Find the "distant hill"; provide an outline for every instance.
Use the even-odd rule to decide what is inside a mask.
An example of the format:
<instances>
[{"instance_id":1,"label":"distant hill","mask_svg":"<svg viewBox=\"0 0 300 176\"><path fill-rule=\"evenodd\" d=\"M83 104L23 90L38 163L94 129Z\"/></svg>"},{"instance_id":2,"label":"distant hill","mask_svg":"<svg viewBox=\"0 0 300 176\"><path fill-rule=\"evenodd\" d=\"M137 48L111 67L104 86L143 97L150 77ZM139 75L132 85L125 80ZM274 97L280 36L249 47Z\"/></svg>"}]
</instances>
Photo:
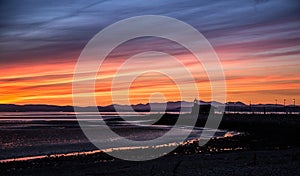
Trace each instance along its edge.
<instances>
[{"instance_id":1,"label":"distant hill","mask_svg":"<svg viewBox=\"0 0 300 176\"><path fill-rule=\"evenodd\" d=\"M174 102L159 103L128 105L119 105L117 104L105 106L98 106L99 112L114 112L116 111L127 112L133 109L134 110L140 112L148 112L151 110L154 112L161 112L165 111L170 112L191 112L193 104L193 102L179 101ZM235 111L240 112L247 111L264 112L262 111L273 112L300 112L300 107L291 105L284 106L280 104L274 105L276 104L257 104L247 105L242 102L228 102L224 104L215 101L209 102L202 101L198 101L198 105L211 105L215 107L221 106L225 106L226 111ZM40 104L17 105L13 104L0 104L0 112L74 112L73 106L63 106ZM91 107L76 107L82 111L88 112L91 111Z\"/></svg>"},{"instance_id":2,"label":"distant hill","mask_svg":"<svg viewBox=\"0 0 300 176\"><path fill-rule=\"evenodd\" d=\"M109 112L120 111L127 112L133 109L133 110L141 112L149 112L152 108L152 111L159 112L165 111L165 108L166 108L166 111L173 111L178 112L182 109L184 111L190 111L193 104L190 102L180 101L176 101L178 102L167 102L167 103L166 107L165 107L165 103L158 103L129 105L119 105L117 104L105 106L98 106L98 110L101 112ZM26 105L4 104L0 104L0 112L74 112L74 108L71 106L61 106L54 105L34 104ZM87 112L92 110L91 107L76 107L82 111L83 111Z\"/></svg>"},{"instance_id":3,"label":"distant hill","mask_svg":"<svg viewBox=\"0 0 300 176\"><path fill-rule=\"evenodd\" d=\"M59 112L61 111L66 112L70 112L74 111L72 106L63 106L49 105L33 104L27 105L23 105L5 104L0 104L0 112L34 112L38 111L49 112Z\"/></svg>"}]
</instances>

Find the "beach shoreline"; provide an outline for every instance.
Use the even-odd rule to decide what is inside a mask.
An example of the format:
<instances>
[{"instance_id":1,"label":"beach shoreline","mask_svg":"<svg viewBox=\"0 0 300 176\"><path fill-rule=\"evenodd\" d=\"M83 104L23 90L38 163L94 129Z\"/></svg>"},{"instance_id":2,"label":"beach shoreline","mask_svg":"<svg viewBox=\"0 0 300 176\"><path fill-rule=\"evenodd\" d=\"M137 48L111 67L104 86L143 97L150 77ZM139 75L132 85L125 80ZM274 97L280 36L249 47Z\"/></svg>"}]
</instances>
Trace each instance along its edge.
<instances>
[{"instance_id":1,"label":"beach shoreline","mask_svg":"<svg viewBox=\"0 0 300 176\"><path fill-rule=\"evenodd\" d=\"M236 115L225 115L220 125L221 129L241 132L241 135L219 138L213 138L204 146L199 146L197 141L179 147L167 155L160 158L148 161L136 162L126 161L114 158L102 152L84 154L65 155L55 156L45 155L45 157L31 160L0 163L1 175L103 175L185 175L245 175L246 172L249 175L287 175L300 173L298 168L299 162L300 145L299 134L300 130L299 126L299 116L295 115L290 115L284 119L280 116L276 117L259 115L252 116L235 114ZM167 114L155 125L171 125L176 119L176 115ZM196 123L199 128L206 119L206 115L201 115Z\"/></svg>"},{"instance_id":2,"label":"beach shoreline","mask_svg":"<svg viewBox=\"0 0 300 176\"><path fill-rule=\"evenodd\" d=\"M79 175L146 175L245 175L246 172L249 175L295 175L300 172L300 168L298 167L300 163L299 157L300 151L299 147L273 150L250 150L232 151L195 153L191 154L170 154L154 160L139 162L126 161L113 158L102 153L101 155L106 155L106 157L99 157L99 154L95 154L76 156L64 156L53 158L48 158L26 161L3 163L0 164L0 175L8 175Z\"/></svg>"}]
</instances>

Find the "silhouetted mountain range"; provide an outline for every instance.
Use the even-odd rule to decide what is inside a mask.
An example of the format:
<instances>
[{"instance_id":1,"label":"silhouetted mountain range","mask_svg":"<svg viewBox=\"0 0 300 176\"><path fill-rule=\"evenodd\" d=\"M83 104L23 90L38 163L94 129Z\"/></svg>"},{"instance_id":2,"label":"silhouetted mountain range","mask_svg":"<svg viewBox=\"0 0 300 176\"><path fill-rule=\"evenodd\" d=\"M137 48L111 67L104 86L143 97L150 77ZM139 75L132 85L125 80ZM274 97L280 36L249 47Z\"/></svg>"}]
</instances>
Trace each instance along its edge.
<instances>
[{"instance_id":1,"label":"silhouetted mountain range","mask_svg":"<svg viewBox=\"0 0 300 176\"><path fill-rule=\"evenodd\" d=\"M114 112L116 111L127 112L133 109L134 110L140 112L148 112L151 110L154 112L162 112L166 110L168 112L179 112L180 110L183 112L190 112L192 108L194 102L179 101L174 102L167 102L167 106L165 103L151 103L151 106L149 103L145 104L127 105L117 105L119 104L104 106L98 106L99 112ZM201 105L206 105L210 104L217 108L221 106L225 106L226 111L236 111L240 112L247 111L252 112L250 111L261 112L265 111L270 112L300 112L300 106L296 106L290 105L285 106L280 104L257 104L247 105L242 102L228 102L224 104L219 102L213 101L214 102L197 101ZM74 110L73 106L63 106L40 104L17 105L13 104L0 104L0 112L60 112L73 112ZM91 111L91 107L77 107L82 111L86 112Z\"/></svg>"}]
</instances>

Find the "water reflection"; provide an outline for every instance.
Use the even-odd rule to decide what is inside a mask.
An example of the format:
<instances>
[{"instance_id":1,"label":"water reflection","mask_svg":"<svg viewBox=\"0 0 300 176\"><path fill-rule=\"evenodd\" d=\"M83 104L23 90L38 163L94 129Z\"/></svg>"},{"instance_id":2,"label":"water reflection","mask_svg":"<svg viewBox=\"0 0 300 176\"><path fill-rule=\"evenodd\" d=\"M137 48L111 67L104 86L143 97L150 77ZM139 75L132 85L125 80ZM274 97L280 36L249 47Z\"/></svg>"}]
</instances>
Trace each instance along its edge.
<instances>
[{"instance_id":1,"label":"water reflection","mask_svg":"<svg viewBox=\"0 0 300 176\"><path fill-rule=\"evenodd\" d=\"M0 140L0 161L3 162L18 161L43 158L48 157L64 156L83 155L101 152L95 148L85 136L81 130L73 113L58 112L58 113L49 112L26 113L0 113L0 133L1 131ZM111 128L118 130L125 131L123 134L127 137L133 140L149 140L160 136L172 128L176 129L172 135L179 136L186 130L194 129L188 139L181 143L174 143L174 141L166 141L166 143L154 146L144 146L132 147L122 146L118 148L114 148L104 149L105 152L113 152L127 150L138 150L157 149L165 147L191 145L198 140L201 133L205 130L209 131L210 129L205 129L196 127L182 126L175 127L164 125L153 125L149 126L143 125L144 121L148 123L150 119L145 118L141 120L130 121L130 124L122 122L113 122ZM222 130L217 130L215 138L230 137L240 134L236 132L230 132ZM97 126L97 119L84 119L89 121L88 126L92 127ZM116 118L116 114L110 113L104 118ZM119 140L118 138L114 139L106 139L102 142L109 142ZM95 114L91 113L86 115L94 116Z\"/></svg>"}]
</instances>

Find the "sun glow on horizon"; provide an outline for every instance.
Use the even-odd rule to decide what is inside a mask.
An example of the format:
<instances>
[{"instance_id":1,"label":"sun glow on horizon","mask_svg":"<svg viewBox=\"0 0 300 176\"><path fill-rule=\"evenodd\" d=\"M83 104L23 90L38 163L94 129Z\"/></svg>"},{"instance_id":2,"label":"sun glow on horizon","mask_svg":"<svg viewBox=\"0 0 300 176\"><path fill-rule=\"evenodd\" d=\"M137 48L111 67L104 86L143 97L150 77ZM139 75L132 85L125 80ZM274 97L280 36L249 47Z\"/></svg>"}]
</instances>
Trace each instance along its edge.
<instances>
[{"instance_id":1,"label":"sun glow on horizon","mask_svg":"<svg viewBox=\"0 0 300 176\"><path fill-rule=\"evenodd\" d=\"M192 26L204 35L217 53L224 71L226 82L226 101L240 101L246 103L273 103L276 98L280 104L286 98L286 104L293 104L293 98L299 105L300 95L300 43L299 2L267 1L262 2L250 1L239 3L235 1L213 2L187 1L184 6L177 2L167 2L146 3L126 2L127 5L117 2L93 4L87 6L86 2L74 2L72 6L67 8L64 2L47 3L41 2L30 3L5 1L1 4L4 9L9 9L8 13L1 13L0 70L0 104L38 104L73 105L72 94L72 87L74 72L78 58L82 50L90 39L103 28L117 21L131 17L149 14L166 16L180 20ZM123 98L113 101L111 95L112 81L118 68L129 58L139 53L150 51L158 51L177 57L184 66L190 71L194 78L198 89L198 98L191 90L191 81L187 79L187 74L179 71L180 66L170 62L163 57L151 58L145 58L133 64L116 78L126 78L142 70L146 70L151 66L156 66L166 71L177 73L177 78L183 86L183 91L187 93L186 97L181 97L175 84L162 74L154 74L148 73L137 78L131 85L129 90L130 104L148 103L152 94L161 92L166 98L159 99L162 95L153 98L157 101L193 101L195 97L204 101L211 101L211 85L207 75L202 66L189 51L173 41L169 41L162 38L147 37L128 41L112 51L100 69L96 79L95 94L98 105L108 105L112 103L126 104L127 100ZM116 84L116 95L120 96L128 91L123 84ZM126 35L131 31L122 30L122 35ZM86 97L84 93L76 96ZM82 106L89 105L86 101ZM176 9L176 13L172 12Z\"/></svg>"},{"instance_id":2,"label":"sun glow on horizon","mask_svg":"<svg viewBox=\"0 0 300 176\"><path fill-rule=\"evenodd\" d=\"M0 90L1 97L0 104L44 104L67 105L72 105L72 92L73 70L76 63L65 63L60 65L54 64L46 64L29 66L16 69L2 69L3 73L0 77L0 81L1 85ZM232 69L232 66L240 63L240 61L226 61L222 62L226 78L227 90L227 101L241 101L247 103L250 101L253 103L273 103L274 99L300 99L299 91L300 81L296 75L300 75L297 69L300 65L286 65L284 74L277 74L282 68L281 66L275 67L251 67L251 62L247 65L242 65L238 68ZM160 92L164 95L167 101L177 101L181 99L176 86L166 78L160 75L153 76L145 75L138 78L131 86L129 90L130 104L148 103L151 93ZM112 103L111 96L111 81L114 76L115 67L120 64L108 63L108 69L104 69L97 77L97 81L101 86L96 87L97 104L101 105L108 105ZM201 68L201 64L194 63L187 57L182 57L194 73L199 91L200 99L206 101L211 101L209 80ZM189 101L193 101L195 95L190 95L190 97L186 97L182 100ZM124 100L118 100L114 103L124 104ZM190 83L186 82L186 84L187 92ZM27 72L27 74L21 75L22 70ZM124 91L120 85L120 93ZM169 67L176 71L176 67ZM182 80L184 83L184 75L182 75ZM56 68L64 68L62 70Z\"/></svg>"}]
</instances>

